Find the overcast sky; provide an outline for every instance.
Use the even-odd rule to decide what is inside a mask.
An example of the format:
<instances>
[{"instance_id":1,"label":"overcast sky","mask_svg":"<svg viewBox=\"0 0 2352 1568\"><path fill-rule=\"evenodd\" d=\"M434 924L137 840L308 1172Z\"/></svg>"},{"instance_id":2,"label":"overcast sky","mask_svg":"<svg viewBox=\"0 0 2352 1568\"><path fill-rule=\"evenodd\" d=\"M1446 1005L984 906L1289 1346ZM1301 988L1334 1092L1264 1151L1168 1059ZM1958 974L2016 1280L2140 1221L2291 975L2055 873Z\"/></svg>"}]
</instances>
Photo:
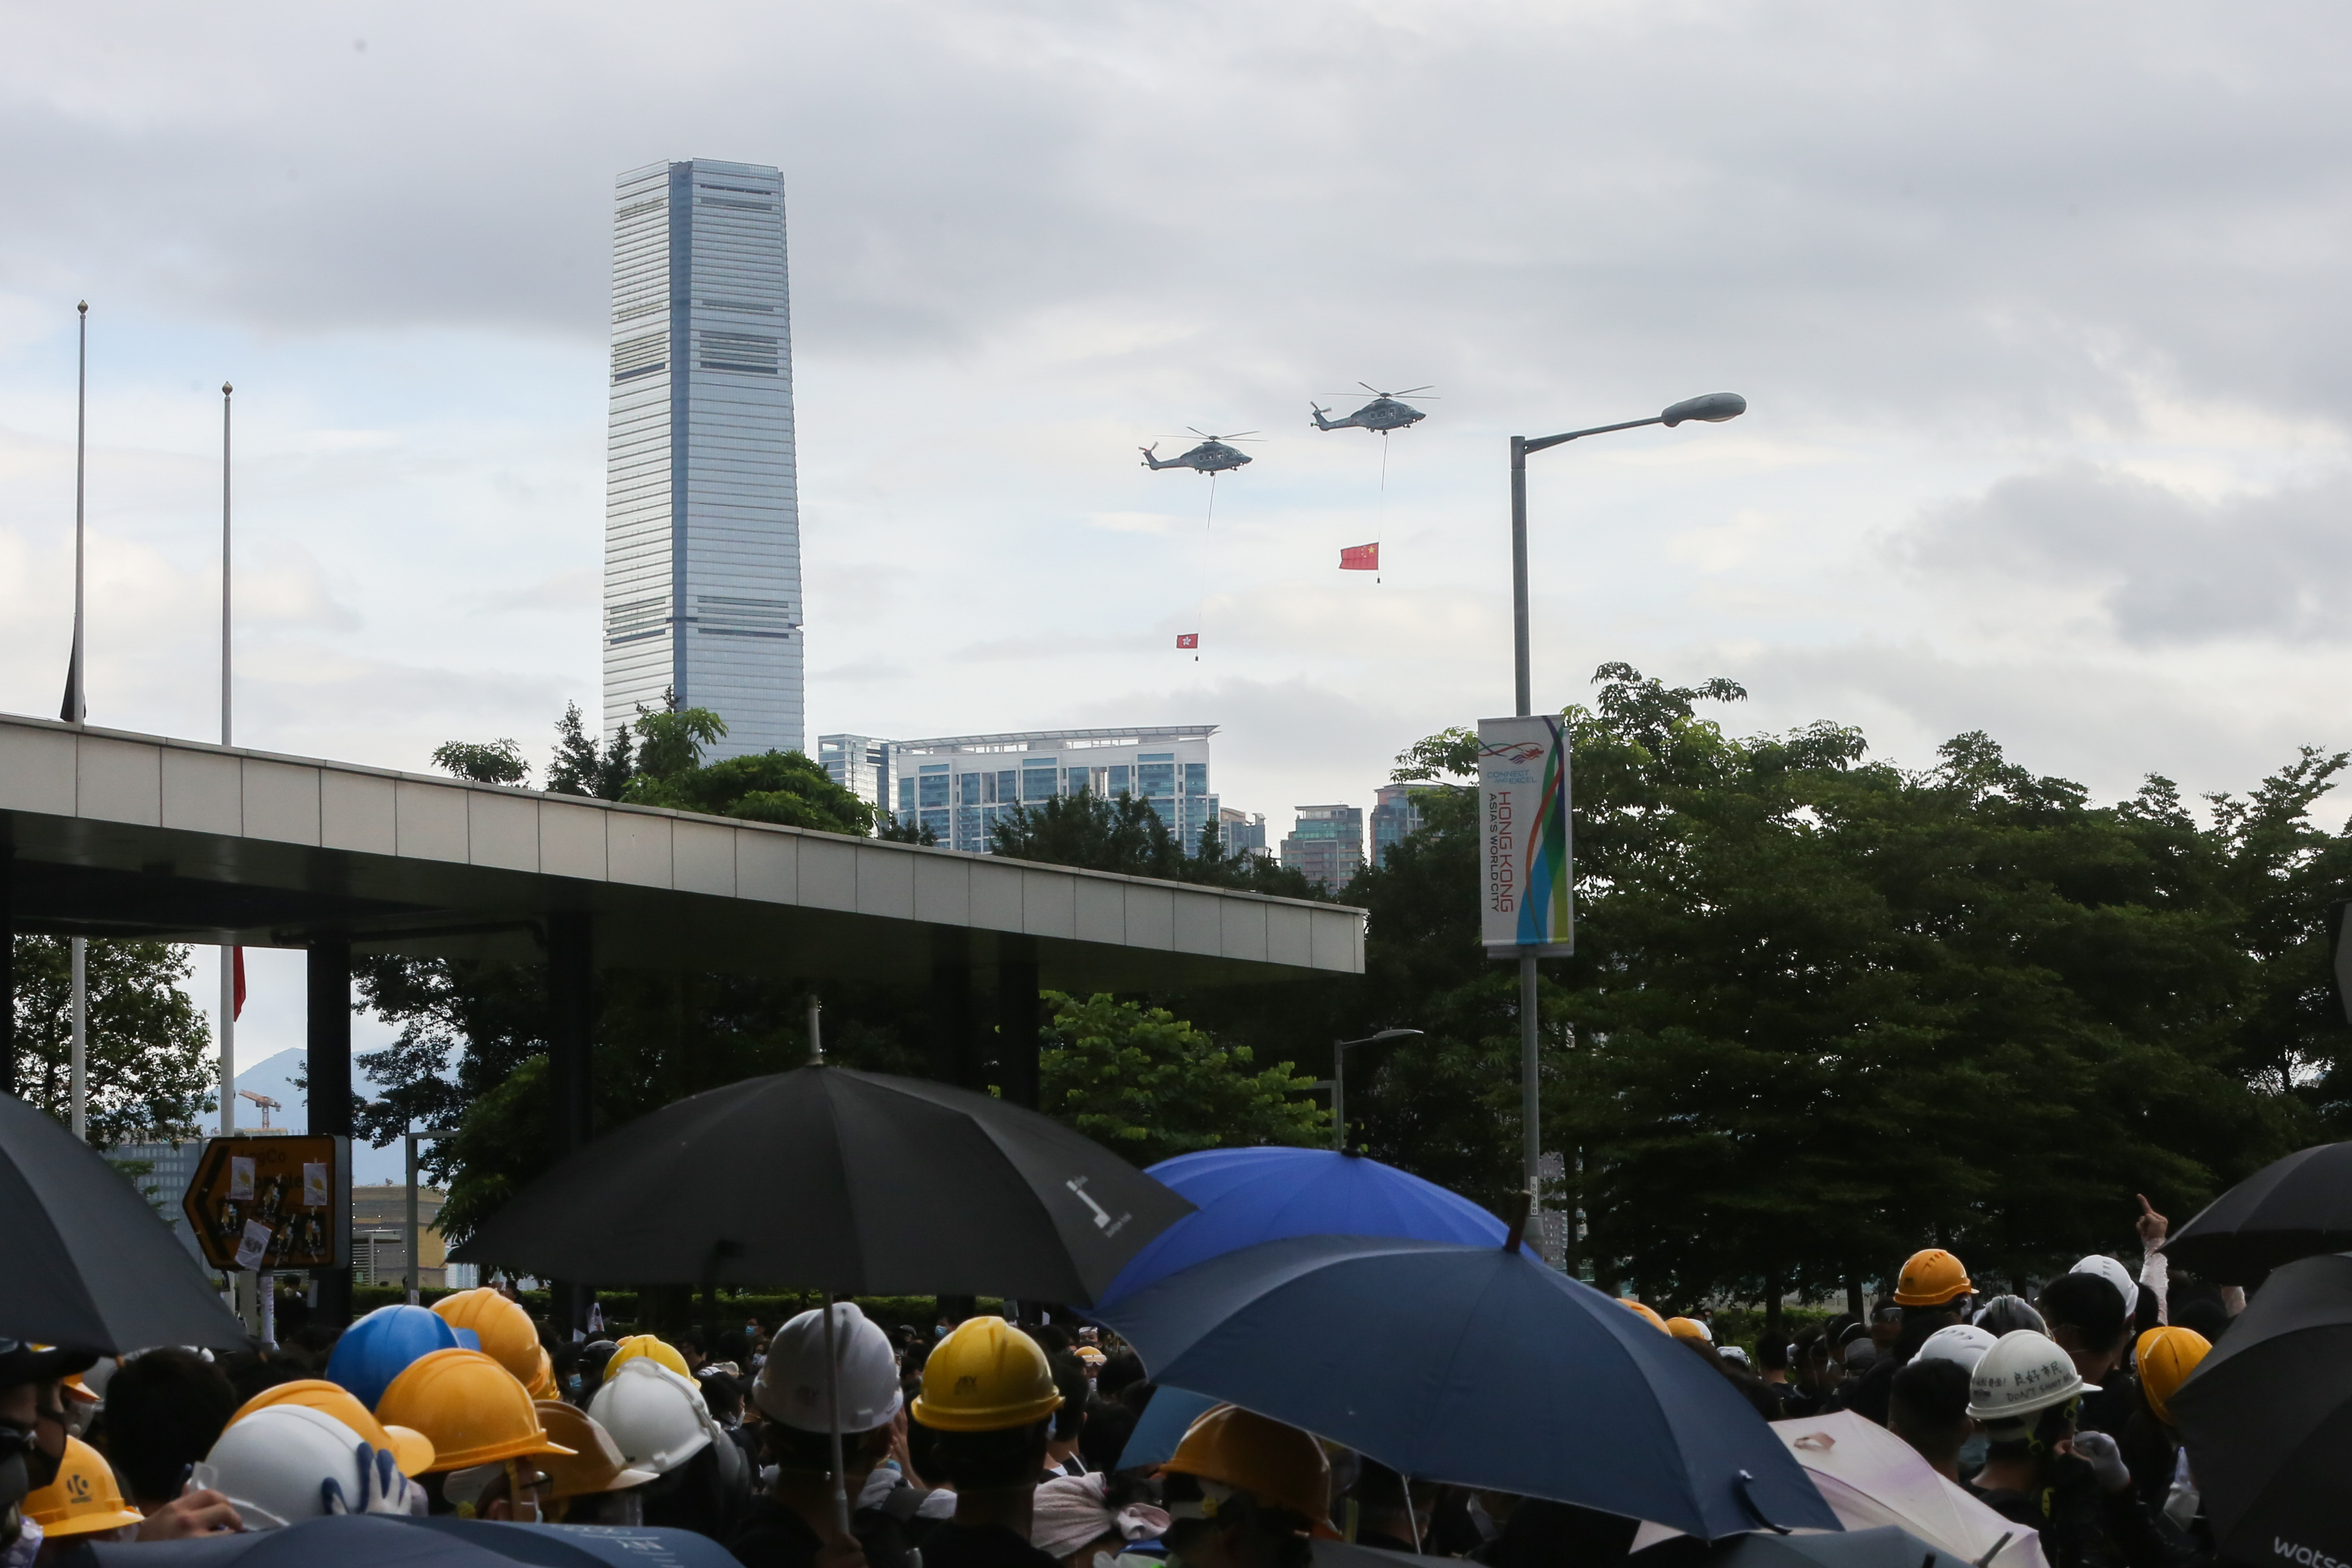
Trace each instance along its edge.
<instances>
[{"instance_id":1,"label":"overcast sky","mask_svg":"<svg viewBox=\"0 0 2352 1568\"><path fill-rule=\"evenodd\" d=\"M75 300L90 299L90 718L131 729L215 737L219 382L238 385L239 742L415 768L443 738L516 737L538 758L566 700L596 709L612 183L622 169L694 155L776 164L788 183L812 730L905 735L1150 722L1216 722L1222 796L1286 829L1298 802L1365 801L1405 744L1509 706L1507 437L1641 416L1696 392L1738 390L1753 411L1735 424L1619 434L1533 460L1536 701L1582 700L1599 662L1748 685L1743 732L1830 718L1864 726L1876 755L1920 767L1952 733L1987 729L2021 761L2116 796L2158 770L2192 790L2244 789L2303 743L2348 745L2342 603L2352 579L2347 245L2352 18L2327 5L1774 4L1113 4L112 5L0 9L0 708L55 713L69 631ZM1354 383L1437 386L1425 424L1381 443L1307 427L1309 398L1346 408ZM1187 428L1264 431L1252 466L1218 483L1139 467L1139 444L1180 450ZM1335 570L1340 546L1381 540L1382 580Z\"/></svg>"}]
</instances>

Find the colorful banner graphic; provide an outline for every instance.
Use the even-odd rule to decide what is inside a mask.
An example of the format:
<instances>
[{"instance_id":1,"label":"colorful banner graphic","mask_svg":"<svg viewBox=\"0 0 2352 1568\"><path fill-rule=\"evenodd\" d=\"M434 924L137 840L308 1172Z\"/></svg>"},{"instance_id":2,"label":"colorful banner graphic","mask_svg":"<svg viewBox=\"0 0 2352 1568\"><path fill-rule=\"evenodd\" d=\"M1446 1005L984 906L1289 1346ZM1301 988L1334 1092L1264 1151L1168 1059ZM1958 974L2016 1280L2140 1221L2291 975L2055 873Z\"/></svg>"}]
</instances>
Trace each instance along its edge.
<instances>
[{"instance_id":1,"label":"colorful banner graphic","mask_svg":"<svg viewBox=\"0 0 2352 1568\"><path fill-rule=\"evenodd\" d=\"M1563 956L1573 953L1572 878L1570 762L1565 731L1558 715L1480 720L1478 727L1480 799L1486 852L1482 893L1482 940L1490 956Z\"/></svg>"}]
</instances>

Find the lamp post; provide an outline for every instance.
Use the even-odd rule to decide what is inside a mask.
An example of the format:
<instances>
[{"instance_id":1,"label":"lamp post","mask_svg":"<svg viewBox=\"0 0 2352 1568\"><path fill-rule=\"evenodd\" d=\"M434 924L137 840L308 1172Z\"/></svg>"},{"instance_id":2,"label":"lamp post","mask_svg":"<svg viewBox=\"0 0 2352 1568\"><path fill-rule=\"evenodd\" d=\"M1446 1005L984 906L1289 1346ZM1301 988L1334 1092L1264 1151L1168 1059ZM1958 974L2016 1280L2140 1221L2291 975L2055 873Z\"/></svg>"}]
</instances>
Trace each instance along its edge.
<instances>
[{"instance_id":1,"label":"lamp post","mask_svg":"<svg viewBox=\"0 0 2352 1568\"><path fill-rule=\"evenodd\" d=\"M1344 1098L1344 1074L1345 1051L1350 1047L1396 1039L1423 1037L1424 1031L1413 1029L1385 1029L1370 1036L1357 1040L1335 1041L1333 1076L1331 1081L1335 1150L1344 1153L1346 1148L1346 1122Z\"/></svg>"},{"instance_id":2,"label":"lamp post","mask_svg":"<svg viewBox=\"0 0 2352 1568\"><path fill-rule=\"evenodd\" d=\"M1653 417L1577 430L1540 438L1510 437L1516 715L1526 717L1532 713L1526 485L1526 459L1529 454L1592 435L1658 424L1673 428L1685 422L1723 423L1746 412L1746 400L1738 393L1717 392L1683 400ZM1526 1190L1540 1198L1540 1143L1537 1002L1538 966L1534 953L1523 950L1518 958L1522 1059L1523 1178Z\"/></svg>"}]
</instances>

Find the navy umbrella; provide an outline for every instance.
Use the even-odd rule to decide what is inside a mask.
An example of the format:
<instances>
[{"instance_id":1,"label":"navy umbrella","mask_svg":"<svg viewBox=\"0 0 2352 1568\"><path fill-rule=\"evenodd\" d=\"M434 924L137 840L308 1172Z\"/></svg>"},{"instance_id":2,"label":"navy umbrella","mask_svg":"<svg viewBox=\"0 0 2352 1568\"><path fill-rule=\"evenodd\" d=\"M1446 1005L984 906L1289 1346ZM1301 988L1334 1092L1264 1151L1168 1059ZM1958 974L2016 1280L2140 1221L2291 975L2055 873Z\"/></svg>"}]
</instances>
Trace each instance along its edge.
<instances>
[{"instance_id":1,"label":"navy umbrella","mask_svg":"<svg viewBox=\"0 0 2352 1568\"><path fill-rule=\"evenodd\" d=\"M1223 1399L1355 1448L1409 1477L1550 1499L1650 1521L1710 1539L1770 1524L1838 1531L1841 1525L1783 1443L1727 1379L1696 1355L1608 1296L1511 1249L1409 1239L1319 1236L1265 1242L1208 1260L1090 1313L1128 1338L1157 1381Z\"/></svg>"},{"instance_id":2,"label":"navy umbrella","mask_svg":"<svg viewBox=\"0 0 2352 1568\"><path fill-rule=\"evenodd\" d=\"M1155 1237L1130 1259L1097 1300L1106 1304L1210 1258L1267 1240L1313 1234L1395 1237L1499 1246L1506 1238L1507 1225L1485 1208L1442 1186L1374 1160L1337 1151L1281 1146L1248 1146L1206 1150L1180 1155L1148 1167L1146 1173L1198 1207Z\"/></svg>"},{"instance_id":3,"label":"navy umbrella","mask_svg":"<svg viewBox=\"0 0 2352 1568\"><path fill-rule=\"evenodd\" d=\"M311 1519L284 1529L208 1535L159 1542L88 1543L68 1562L103 1568L306 1568L325 1562L341 1568L508 1568L518 1563L547 1568L738 1568L735 1559L716 1542L689 1531L665 1528L529 1525L443 1518L421 1519L383 1515L352 1515Z\"/></svg>"}]
</instances>

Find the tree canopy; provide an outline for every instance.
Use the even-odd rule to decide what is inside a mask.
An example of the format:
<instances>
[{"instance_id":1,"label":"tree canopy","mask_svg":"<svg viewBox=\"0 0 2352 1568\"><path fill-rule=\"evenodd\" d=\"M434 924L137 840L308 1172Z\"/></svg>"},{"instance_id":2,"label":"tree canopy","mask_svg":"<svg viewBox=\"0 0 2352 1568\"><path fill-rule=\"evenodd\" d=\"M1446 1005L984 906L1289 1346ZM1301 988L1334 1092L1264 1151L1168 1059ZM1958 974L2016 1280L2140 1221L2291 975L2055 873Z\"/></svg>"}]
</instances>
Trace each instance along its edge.
<instances>
[{"instance_id":1,"label":"tree canopy","mask_svg":"<svg viewBox=\"0 0 2352 1568\"><path fill-rule=\"evenodd\" d=\"M191 971L186 947L163 942L91 939L84 968L90 1013L85 1036L88 1126L91 1144L183 1140L200 1136L203 1117L218 1109L218 1088L209 1026L183 988ZM19 1095L62 1124L70 1124L71 991L69 938L29 936L13 939Z\"/></svg>"},{"instance_id":2,"label":"tree canopy","mask_svg":"<svg viewBox=\"0 0 2352 1568\"><path fill-rule=\"evenodd\" d=\"M1558 1203L1583 1208L1585 1259L1600 1280L1664 1296L1880 1278L1919 1245L1948 1244L1985 1276L2015 1279L2128 1240L2138 1191L2183 1216L2258 1166L2343 1120L2342 1020L2328 994L2326 910L2352 871L2352 840L2313 827L2307 813L2346 758L2306 751L2242 800L2217 796L2201 825L2164 779L2108 807L2069 780L2032 775L1981 733L1958 736L1921 772L1871 760L1860 732L1829 723L1738 740L1698 709L1746 695L1727 680L1678 688L1611 664L1591 709L1572 708L1578 953L1544 963L1540 995L1546 1147L1572 1156ZM1515 986L1477 947L1475 825L1467 789L1423 796L1425 827L1341 894L1370 911L1366 983L1337 1002L1343 1027L1417 1026L1429 1036L1353 1065L1349 1105L1375 1154L1494 1203L1517 1183ZM1425 739L1399 757L1398 779L1467 780L1474 738L1459 728Z\"/></svg>"},{"instance_id":3,"label":"tree canopy","mask_svg":"<svg viewBox=\"0 0 2352 1568\"><path fill-rule=\"evenodd\" d=\"M1053 1022L1045 1030L1040 1055L1040 1108L1141 1166L1204 1148L1264 1145L1310 1145L1328 1138L1329 1113L1313 1101L1314 1081L1297 1075L1288 1061L1257 1070L1249 1046L1225 1046L1166 1010L1098 995L1082 1000L1058 993L1045 994Z\"/></svg>"},{"instance_id":4,"label":"tree canopy","mask_svg":"<svg viewBox=\"0 0 2352 1568\"><path fill-rule=\"evenodd\" d=\"M1204 827L1197 853L1188 853L1148 800L1123 792L1115 797L1083 792L1010 808L992 829L992 852L1003 857L1302 898L1327 897L1303 873L1260 854L1224 849L1215 823Z\"/></svg>"}]
</instances>

